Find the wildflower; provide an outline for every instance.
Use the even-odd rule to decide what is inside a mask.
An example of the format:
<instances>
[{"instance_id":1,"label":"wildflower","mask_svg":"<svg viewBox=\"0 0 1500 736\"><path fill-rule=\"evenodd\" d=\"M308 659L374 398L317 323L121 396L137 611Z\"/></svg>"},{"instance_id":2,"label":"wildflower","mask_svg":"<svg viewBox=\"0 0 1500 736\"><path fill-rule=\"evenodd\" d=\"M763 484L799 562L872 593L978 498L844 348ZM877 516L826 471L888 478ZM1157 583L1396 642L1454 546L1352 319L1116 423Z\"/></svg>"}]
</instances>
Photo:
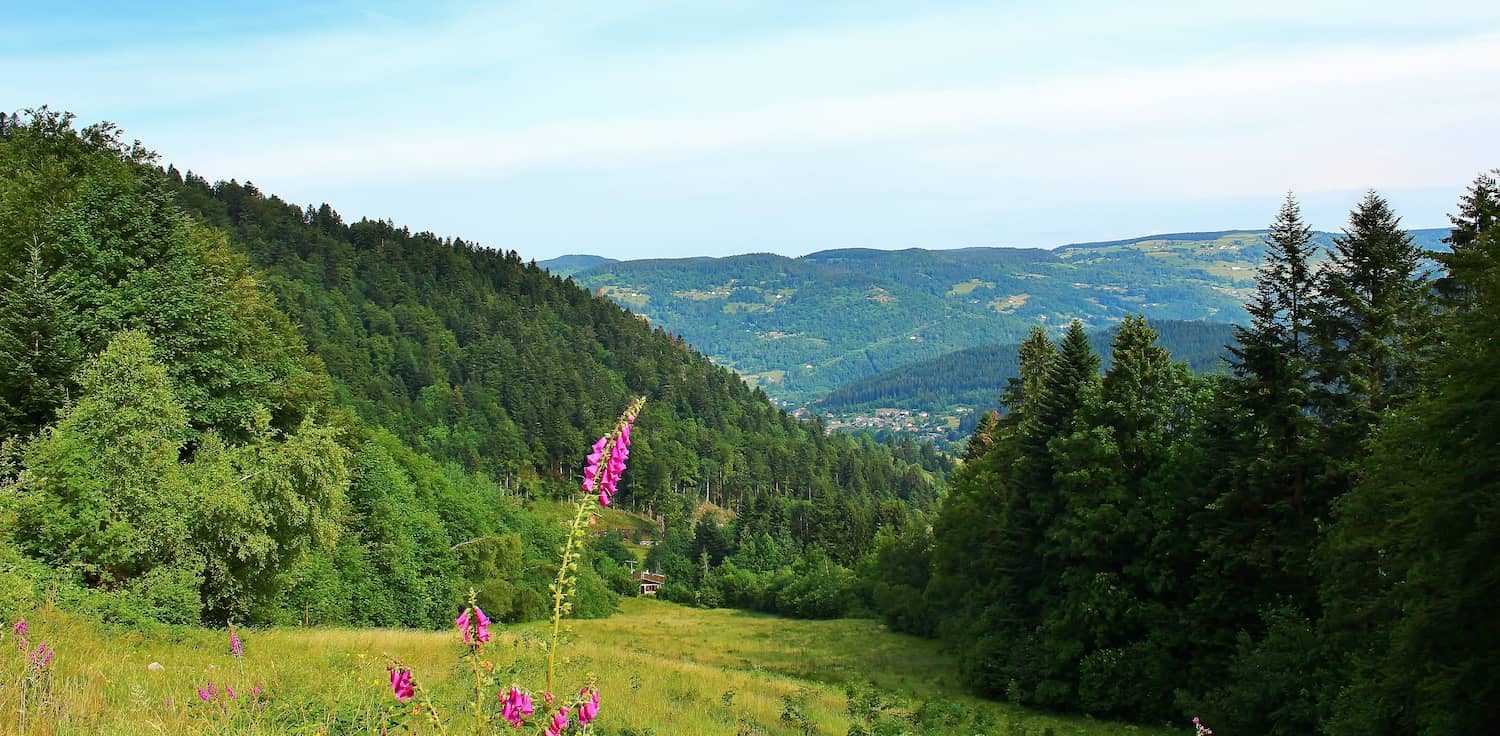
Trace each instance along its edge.
<instances>
[{"instance_id":1,"label":"wildflower","mask_svg":"<svg viewBox=\"0 0 1500 736\"><path fill-rule=\"evenodd\" d=\"M253 697L257 697L261 694L262 690L261 684L257 682L251 689L251 694Z\"/></svg>"},{"instance_id":2,"label":"wildflower","mask_svg":"<svg viewBox=\"0 0 1500 736\"><path fill-rule=\"evenodd\" d=\"M39 671L48 666L55 652L44 642L38 646L36 650L30 655L30 663L33 671Z\"/></svg>"},{"instance_id":3,"label":"wildflower","mask_svg":"<svg viewBox=\"0 0 1500 736\"><path fill-rule=\"evenodd\" d=\"M1212 730L1201 722L1200 718L1194 717L1192 721L1195 727L1196 732L1196 736L1212 736L1213 732Z\"/></svg>"},{"instance_id":4,"label":"wildflower","mask_svg":"<svg viewBox=\"0 0 1500 736\"><path fill-rule=\"evenodd\" d=\"M488 627L491 621L477 604L473 606L477 622L477 633L476 638L478 642L483 643L489 642L491 638Z\"/></svg>"},{"instance_id":5,"label":"wildflower","mask_svg":"<svg viewBox=\"0 0 1500 736\"><path fill-rule=\"evenodd\" d=\"M591 698L580 705L578 711L577 718L580 726L585 726L597 717L600 701L597 689L586 688L580 692L580 695L590 694L591 689Z\"/></svg>"},{"instance_id":6,"label":"wildflower","mask_svg":"<svg viewBox=\"0 0 1500 736\"><path fill-rule=\"evenodd\" d=\"M232 656L239 657L244 656L244 646L242 641L232 626L229 631L230 635L230 652Z\"/></svg>"},{"instance_id":7,"label":"wildflower","mask_svg":"<svg viewBox=\"0 0 1500 736\"><path fill-rule=\"evenodd\" d=\"M201 687L196 689L198 697L204 702L211 702L217 698L218 694L217 688L212 682L208 682L205 687Z\"/></svg>"},{"instance_id":8,"label":"wildflower","mask_svg":"<svg viewBox=\"0 0 1500 736\"><path fill-rule=\"evenodd\" d=\"M584 492L590 492L594 490L599 470L599 465L608 438L605 436L598 439L587 457L587 463L584 470L585 479L582 486Z\"/></svg>"},{"instance_id":9,"label":"wildflower","mask_svg":"<svg viewBox=\"0 0 1500 736\"><path fill-rule=\"evenodd\" d=\"M406 668L388 668L390 672L390 685L396 698L403 703L408 702L414 695L414 687L410 670Z\"/></svg>"},{"instance_id":10,"label":"wildflower","mask_svg":"<svg viewBox=\"0 0 1500 736\"><path fill-rule=\"evenodd\" d=\"M498 696L503 698L504 704L501 714L503 718L510 722L516 728L522 727L524 716L530 716L534 711L533 703L529 695L513 687L508 694Z\"/></svg>"},{"instance_id":11,"label":"wildflower","mask_svg":"<svg viewBox=\"0 0 1500 736\"><path fill-rule=\"evenodd\" d=\"M27 622L24 620L19 620L14 623L13 628L14 632L19 636L24 638L29 634L29 628Z\"/></svg>"},{"instance_id":12,"label":"wildflower","mask_svg":"<svg viewBox=\"0 0 1500 736\"><path fill-rule=\"evenodd\" d=\"M225 693L230 700L237 700L237 695L232 687L226 685L225 689Z\"/></svg>"},{"instance_id":13,"label":"wildflower","mask_svg":"<svg viewBox=\"0 0 1500 736\"><path fill-rule=\"evenodd\" d=\"M461 613L455 620L455 624L461 633L464 644L472 644L470 621L470 610L466 606Z\"/></svg>"},{"instance_id":14,"label":"wildflower","mask_svg":"<svg viewBox=\"0 0 1500 736\"><path fill-rule=\"evenodd\" d=\"M567 727L569 723L569 708L563 707L553 715L552 719L545 732L547 736L559 736Z\"/></svg>"}]
</instances>

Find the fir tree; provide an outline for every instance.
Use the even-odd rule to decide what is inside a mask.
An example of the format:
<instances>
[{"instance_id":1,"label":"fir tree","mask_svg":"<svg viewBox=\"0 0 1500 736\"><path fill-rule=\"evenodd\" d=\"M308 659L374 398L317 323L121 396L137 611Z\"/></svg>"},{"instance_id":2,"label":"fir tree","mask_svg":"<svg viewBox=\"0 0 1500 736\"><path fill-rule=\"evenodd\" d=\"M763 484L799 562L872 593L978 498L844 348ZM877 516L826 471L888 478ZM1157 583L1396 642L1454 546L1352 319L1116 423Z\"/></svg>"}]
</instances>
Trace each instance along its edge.
<instances>
[{"instance_id":1,"label":"fir tree","mask_svg":"<svg viewBox=\"0 0 1500 736\"><path fill-rule=\"evenodd\" d=\"M1321 274L1320 305L1316 328L1318 348L1316 372L1319 383L1318 404L1331 435L1329 449L1334 458L1350 458L1359 452L1358 446L1381 412L1398 402L1413 389L1414 367L1425 328L1427 283L1420 271L1422 252L1401 228L1399 220L1382 197L1371 191L1350 215L1350 223L1343 236L1336 239L1329 267Z\"/></svg>"},{"instance_id":2,"label":"fir tree","mask_svg":"<svg viewBox=\"0 0 1500 736\"><path fill-rule=\"evenodd\" d=\"M1212 420L1215 432L1199 438L1199 452L1228 466L1202 469L1217 494L1207 512L1199 515L1201 562L1194 580L1197 589L1190 619L1198 630L1195 659L1200 676L1217 683L1226 679L1235 657L1262 641L1269 623L1262 617L1270 605L1289 602L1297 612L1313 608L1316 588L1310 565L1319 509L1314 499L1322 467L1317 429L1310 417L1312 394L1311 335L1315 304L1315 277L1310 268L1311 236L1295 200L1289 194L1266 237L1267 256L1257 275L1257 290L1246 310L1252 315L1249 326L1236 329L1235 343L1229 347L1232 378L1223 385ZM1259 700L1242 706L1241 690L1210 697L1222 711L1239 713L1270 705ZM1282 698L1274 683L1253 690L1254 694Z\"/></svg>"},{"instance_id":3,"label":"fir tree","mask_svg":"<svg viewBox=\"0 0 1500 736\"><path fill-rule=\"evenodd\" d=\"M0 373L0 436L29 433L52 421L55 410L64 404L69 388L69 377L79 360L81 351L76 337L69 327L71 320L62 298L49 284L39 248L33 247L23 268L0 293L0 365L6 366L4 373Z\"/></svg>"},{"instance_id":4,"label":"fir tree","mask_svg":"<svg viewBox=\"0 0 1500 736\"><path fill-rule=\"evenodd\" d=\"M1453 229L1444 240L1450 247L1450 252L1435 254L1436 259L1443 265L1447 273L1436 280L1437 288L1451 307L1466 308L1474 295L1464 290L1483 287L1483 279L1470 272L1488 267L1490 260L1475 241L1482 234L1491 230L1500 219L1500 184L1497 180L1500 168L1478 176L1458 204L1458 213L1449 216Z\"/></svg>"}]
</instances>

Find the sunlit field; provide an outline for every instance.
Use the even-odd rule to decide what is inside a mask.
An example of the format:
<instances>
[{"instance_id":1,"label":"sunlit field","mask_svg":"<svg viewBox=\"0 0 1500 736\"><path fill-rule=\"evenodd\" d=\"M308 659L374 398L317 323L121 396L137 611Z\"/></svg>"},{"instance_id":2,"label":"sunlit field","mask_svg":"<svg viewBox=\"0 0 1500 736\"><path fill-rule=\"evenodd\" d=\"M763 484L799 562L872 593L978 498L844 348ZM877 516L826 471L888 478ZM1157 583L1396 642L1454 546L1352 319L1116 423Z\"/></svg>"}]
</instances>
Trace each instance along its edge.
<instances>
[{"instance_id":1,"label":"sunlit field","mask_svg":"<svg viewBox=\"0 0 1500 736\"><path fill-rule=\"evenodd\" d=\"M847 712L849 686L871 686L887 705L886 721L923 719L910 733L1095 735L1168 731L1077 718L1042 715L964 696L952 664L935 643L887 632L876 621L798 621L727 610L697 610L645 599L630 599L609 620L577 621L559 681L574 684L590 673L598 676L604 704L597 725L602 734L847 734L853 721ZM471 694L468 669L457 659L463 649L452 632L291 628L243 632L246 654L233 658L224 632L164 627L146 632L99 626L73 615L43 609L31 618L32 641L48 640L57 650L44 700L29 708L29 720L19 721L16 688L0 691L0 703L6 714L0 733L60 734L345 734L378 732L399 707L392 696L384 665L394 657L411 668L454 734L473 722L465 697ZM538 684L543 666L537 641L542 623L510 627L497 635L490 650L498 667L516 666L522 683ZM207 703L196 692L212 682L221 694ZM426 723L413 721L423 733L436 732Z\"/></svg>"}]
</instances>

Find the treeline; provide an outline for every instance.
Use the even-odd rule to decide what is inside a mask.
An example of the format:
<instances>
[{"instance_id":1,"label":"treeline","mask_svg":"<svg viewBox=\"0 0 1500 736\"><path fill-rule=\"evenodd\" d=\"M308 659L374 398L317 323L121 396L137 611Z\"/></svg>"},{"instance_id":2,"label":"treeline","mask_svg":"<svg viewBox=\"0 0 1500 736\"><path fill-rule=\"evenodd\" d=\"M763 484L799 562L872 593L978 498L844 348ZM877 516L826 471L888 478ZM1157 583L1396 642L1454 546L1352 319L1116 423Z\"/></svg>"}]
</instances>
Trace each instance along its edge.
<instances>
[{"instance_id":1,"label":"treeline","mask_svg":"<svg viewBox=\"0 0 1500 736\"><path fill-rule=\"evenodd\" d=\"M933 528L886 539L878 550L887 621L899 628L952 641L977 691L1029 705L1151 720L1200 716L1222 734L1445 734L1486 732L1500 716L1500 632L1492 609L1500 591L1500 347L1492 337L1500 326L1500 200L1494 176L1481 176L1459 204L1440 279L1424 274L1423 257L1384 200L1372 192L1356 207L1324 266L1313 268L1311 236L1290 197L1275 219L1246 327L1236 330L1228 375L1195 376L1170 358L1144 320L1129 319L1112 339L1113 364L1101 376L1098 356L1077 324L1057 343L1037 329L1020 349L1019 375L1005 389L1006 414L982 421Z\"/></svg>"},{"instance_id":2,"label":"treeline","mask_svg":"<svg viewBox=\"0 0 1500 736\"><path fill-rule=\"evenodd\" d=\"M70 116L43 109L8 119L0 135L0 523L0 611L24 610L46 597L115 620L443 625L471 586L491 614L510 621L541 616L563 531L550 515L554 499L573 494L587 439L602 433L632 391L649 395L619 500L673 523L704 499L732 508L758 497L813 498L923 506L937 499L934 475L875 445L824 434L820 425L794 422L734 376L612 304L507 254L371 221L345 225L330 207L293 207L239 183L213 185L157 166L154 155L107 124L76 130ZM578 615L603 615L630 585L619 555L597 554L580 568ZM803 526L797 544L829 544L818 527Z\"/></svg>"}]
</instances>

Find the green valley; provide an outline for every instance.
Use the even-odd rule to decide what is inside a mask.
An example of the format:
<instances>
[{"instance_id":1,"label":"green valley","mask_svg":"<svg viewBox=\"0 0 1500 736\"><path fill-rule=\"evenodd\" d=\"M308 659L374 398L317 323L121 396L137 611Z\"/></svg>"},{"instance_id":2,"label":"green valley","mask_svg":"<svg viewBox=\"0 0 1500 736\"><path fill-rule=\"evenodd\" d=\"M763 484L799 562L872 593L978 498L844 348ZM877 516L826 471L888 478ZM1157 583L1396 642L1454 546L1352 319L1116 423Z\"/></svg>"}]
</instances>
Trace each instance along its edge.
<instances>
[{"instance_id":1,"label":"green valley","mask_svg":"<svg viewBox=\"0 0 1500 736\"><path fill-rule=\"evenodd\" d=\"M1018 342L1033 323L1059 331L1076 318L1092 329L1104 329L1131 313L1155 320L1191 320L1238 323L1246 318L1242 305L1252 292L1255 272L1265 252L1262 229L1146 236L1127 240L1067 245L1056 248L967 248L951 250L826 250L793 259L770 254L607 263L575 271L572 260L556 264L576 282L612 298L663 329L681 336L723 366L731 367L769 395L793 406L808 404L841 387L887 371L967 348ZM1441 250L1442 229L1412 231L1418 246ZM1324 250L1332 243L1331 233L1318 232L1313 242Z\"/></svg>"}]
</instances>

